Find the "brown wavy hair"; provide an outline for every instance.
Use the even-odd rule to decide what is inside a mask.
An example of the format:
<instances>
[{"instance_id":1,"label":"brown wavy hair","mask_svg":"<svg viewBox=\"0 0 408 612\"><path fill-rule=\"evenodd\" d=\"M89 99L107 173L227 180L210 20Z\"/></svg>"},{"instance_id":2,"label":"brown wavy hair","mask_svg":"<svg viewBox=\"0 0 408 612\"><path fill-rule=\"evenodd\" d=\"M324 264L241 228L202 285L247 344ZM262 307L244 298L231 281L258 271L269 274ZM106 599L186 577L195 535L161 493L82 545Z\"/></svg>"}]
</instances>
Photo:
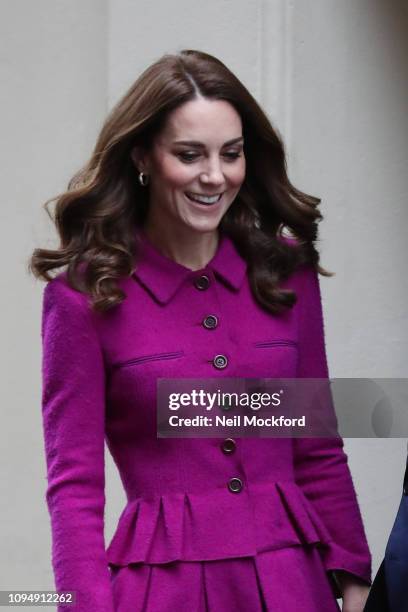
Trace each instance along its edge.
<instances>
[{"instance_id":1,"label":"brown wavy hair","mask_svg":"<svg viewBox=\"0 0 408 612\"><path fill-rule=\"evenodd\" d=\"M48 281L52 279L49 271L66 265L67 281L72 288L90 294L93 308L102 312L123 301L127 296L118 284L118 279L132 275L137 261L136 227L144 224L148 207L148 190L139 185L131 151L136 144L148 149L163 126L169 113L181 105L197 97L197 92L205 98L228 101L240 115L243 127L246 176L236 199L221 220L220 229L230 236L242 257L247 261L250 285L257 302L272 313L278 313L296 302L296 293L278 288L279 282L303 264L312 264L323 276L333 275L319 266L319 254L314 244L318 237L317 225L323 217L317 208L321 200L296 189L288 179L284 144L278 131L274 129L264 111L238 78L218 59L206 53L188 49L176 54L166 54L146 69L108 114L89 160L70 180L66 191L46 201L44 207L55 224L61 242L57 250L36 248L27 267L38 278ZM280 239L285 229L296 239L290 242ZM56 202L54 217L47 208L51 202Z\"/></svg>"}]
</instances>

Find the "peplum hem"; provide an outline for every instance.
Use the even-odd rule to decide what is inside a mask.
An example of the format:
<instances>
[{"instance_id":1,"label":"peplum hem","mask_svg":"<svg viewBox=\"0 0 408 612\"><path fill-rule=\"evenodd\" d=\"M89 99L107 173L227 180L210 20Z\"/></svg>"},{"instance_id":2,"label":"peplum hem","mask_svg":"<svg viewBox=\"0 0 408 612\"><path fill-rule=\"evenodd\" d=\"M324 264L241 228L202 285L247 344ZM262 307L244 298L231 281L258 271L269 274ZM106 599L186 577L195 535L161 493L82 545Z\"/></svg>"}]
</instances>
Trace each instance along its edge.
<instances>
[{"instance_id":1,"label":"peplum hem","mask_svg":"<svg viewBox=\"0 0 408 612\"><path fill-rule=\"evenodd\" d=\"M136 563L164 564L176 561L206 561L253 556L257 553L304 544L314 544L329 549L331 541L328 532L309 501L294 480L270 483L259 483L243 489L238 493L233 493L226 489L215 489L202 493L170 493L151 498L136 498L128 502L121 515L115 532L106 552L109 566L120 567Z\"/></svg>"}]
</instances>

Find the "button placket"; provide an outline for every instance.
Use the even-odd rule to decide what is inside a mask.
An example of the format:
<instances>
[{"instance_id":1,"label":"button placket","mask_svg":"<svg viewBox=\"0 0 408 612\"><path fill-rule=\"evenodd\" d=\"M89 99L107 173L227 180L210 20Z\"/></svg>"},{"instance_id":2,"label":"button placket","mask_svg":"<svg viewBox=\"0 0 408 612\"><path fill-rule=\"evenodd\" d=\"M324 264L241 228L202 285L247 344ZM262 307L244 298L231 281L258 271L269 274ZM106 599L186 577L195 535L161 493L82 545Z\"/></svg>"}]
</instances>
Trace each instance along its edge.
<instances>
[{"instance_id":1,"label":"button placket","mask_svg":"<svg viewBox=\"0 0 408 612\"><path fill-rule=\"evenodd\" d=\"M193 281L194 285L198 290L203 291L207 290L210 286L213 281L210 277L210 274L202 274L195 277ZM209 314L204 317L202 321L202 325L205 329L209 330L213 330L217 328L219 324L219 318L214 314ZM213 357L211 361L214 367L219 370L226 368L228 364L228 358L223 354L218 354ZM215 289L215 283L214 286Z\"/></svg>"}]
</instances>

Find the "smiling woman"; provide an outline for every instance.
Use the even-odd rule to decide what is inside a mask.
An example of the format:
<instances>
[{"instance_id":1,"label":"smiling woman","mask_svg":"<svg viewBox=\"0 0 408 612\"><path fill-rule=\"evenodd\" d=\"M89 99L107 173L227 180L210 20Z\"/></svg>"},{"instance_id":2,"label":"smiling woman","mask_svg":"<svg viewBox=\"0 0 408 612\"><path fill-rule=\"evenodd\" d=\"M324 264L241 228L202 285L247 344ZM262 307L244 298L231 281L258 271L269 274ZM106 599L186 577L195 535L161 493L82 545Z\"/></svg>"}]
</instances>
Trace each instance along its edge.
<instances>
[{"instance_id":1,"label":"smiling woman","mask_svg":"<svg viewBox=\"0 0 408 612\"><path fill-rule=\"evenodd\" d=\"M56 589L77 591L75 607L60 605L59 611L96 612L278 611L336 612L336 596L343 596L343 611L361 612L370 579L370 554L341 439L206 438L196 439L158 438L156 417L157 381L161 378L328 378L318 272L329 275L320 265L316 247L319 199L300 192L288 180L283 142L256 100L221 61L201 51L185 50L175 55L166 55L146 69L108 115L88 164L73 177L66 192L56 198L55 222L61 241L59 250L36 249L30 262L33 273L48 281L43 295L43 418L48 477L46 497L51 519ZM105 439L120 475L128 499L108 548L104 543L104 447ZM66 264L67 268L52 278L49 272Z\"/></svg>"}]
</instances>

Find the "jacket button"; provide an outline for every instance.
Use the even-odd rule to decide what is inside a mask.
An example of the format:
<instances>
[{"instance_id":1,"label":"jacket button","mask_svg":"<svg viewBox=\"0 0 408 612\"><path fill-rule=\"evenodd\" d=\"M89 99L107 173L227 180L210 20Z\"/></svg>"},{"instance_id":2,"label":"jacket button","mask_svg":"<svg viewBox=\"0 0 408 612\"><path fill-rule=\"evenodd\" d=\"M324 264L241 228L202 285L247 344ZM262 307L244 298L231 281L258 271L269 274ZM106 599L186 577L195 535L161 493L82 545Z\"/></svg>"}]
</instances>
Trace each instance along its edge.
<instances>
[{"instance_id":1,"label":"jacket button","mask_svg":"<svg viewBox=\"0 0 408 612\"><path fill-rule=\"evenodd\" d=\"M240 478L234 477L233 479L232 477L228 483L228 487L231 492L237 493L241 491L243 486L243 484Z\"/></svg>"},{"instance_id":2,"label":"jacket button","mask_svg":"<svg viewBox=\"0 0 408 612\"><path fill-rule=\"evenodd\" d=\"M214 357L213 361L213 365L218 369L222 369L226 367L228 362L227 358L223 355L218 355Z\"/></svg>"},{"instance_id":3,"label":"jacket button","mask_svg":"<svg viewBox=\"0 0 408 612\"><path fill-rule=\"evenodd\" d=\"M229 454L235 451L236 447L236 445L235 441L231 438L228 438L223 441L221 446L222 450L225 454Z\"/></svg>"},{"instance_id":4,"label":"jacket button","mask_svg":"<svg viewBox=\"0 0 408 612\"><path fill-rule=\"evenodd\" d=\"M203 325L205 328L210 330L216 328L218 324L218 318L214 315L208 315L203 321Z\"/></svg>"},{"instance_id":5,"label":"jacket button","mask_svg":"<svg viewBox=\"0 0 408 612\"><path fill-rule=\"evenodd\" d=\"M195 287L200 290L205 290L209 287L210 281L208 276L204 275L203 275L195 279Z\"/></svg>"}]
</instances>

